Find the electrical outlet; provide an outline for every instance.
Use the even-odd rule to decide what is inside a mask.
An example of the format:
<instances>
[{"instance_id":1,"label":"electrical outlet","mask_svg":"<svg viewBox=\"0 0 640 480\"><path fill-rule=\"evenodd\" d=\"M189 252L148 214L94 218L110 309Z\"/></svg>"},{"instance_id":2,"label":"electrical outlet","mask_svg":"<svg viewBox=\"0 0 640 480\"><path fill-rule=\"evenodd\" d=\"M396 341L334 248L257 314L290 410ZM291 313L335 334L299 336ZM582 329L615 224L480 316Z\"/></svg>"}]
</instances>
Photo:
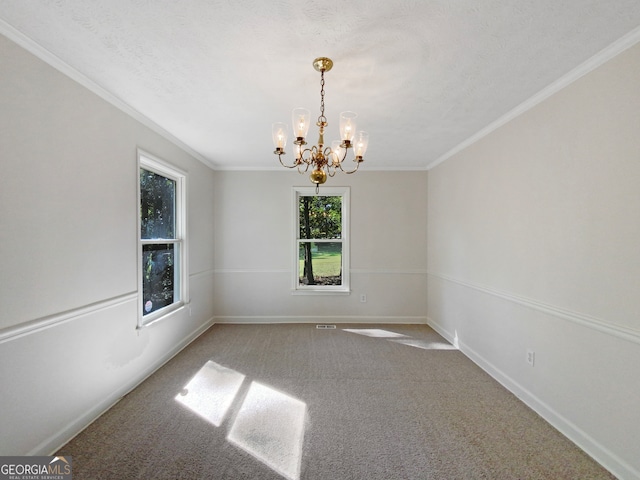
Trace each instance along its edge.
<instances>
[{"instance_id":1,"label":"electrical outlet","mask_svg":"<svg viewBox=\"0 0 640 480\"><path fill-rule=\"evenodd\" d=\"M366 303L367 301L367 295L365 294L361 294L360 297L360 302L362 303Z\"/></svg>"},{"instance_id":2,"label":"electrical outlet","mask_svg":"<svg viewBox=\"0 0 640 480\"><path fill-rule=\"evenodd\" d=\"M532 349L527 349L526 354L526 359L528 364L533 367L535 363L535 351L531 350Z\"/></svg>"}]
</instances>

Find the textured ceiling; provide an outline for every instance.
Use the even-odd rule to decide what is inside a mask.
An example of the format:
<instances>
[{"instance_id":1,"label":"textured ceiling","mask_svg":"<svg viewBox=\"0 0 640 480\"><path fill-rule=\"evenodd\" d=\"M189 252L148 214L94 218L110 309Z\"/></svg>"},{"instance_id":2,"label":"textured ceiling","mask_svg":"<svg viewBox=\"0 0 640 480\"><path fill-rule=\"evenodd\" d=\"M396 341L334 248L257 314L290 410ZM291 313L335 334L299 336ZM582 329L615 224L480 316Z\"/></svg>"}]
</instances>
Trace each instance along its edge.
<instances>
[{"instance_id":1,"label":"textured ceiling","mask_svg":"<svg viewBox=\"0 0 640 480\"><path fill-rule=\"evenodd\" d=\"M334 68L326 74L326 114L329 124L327 143L337 136L337 116L343 109L359 112L359 127L370 132L370 146L363 169L418 169L428 167L475 134L640 25L639 0L381 0L182 0L0 0L1 28L21 33L190 147L215 168L246 168L270 169L278 165L271 141L271 123L281 120L289 125L292 107L307 106L314 120L319 113L320 77L311 65L314 58L326 55L334 60ZM313 126L308 139L317 140Z\"/></svg>"}]
</instances>

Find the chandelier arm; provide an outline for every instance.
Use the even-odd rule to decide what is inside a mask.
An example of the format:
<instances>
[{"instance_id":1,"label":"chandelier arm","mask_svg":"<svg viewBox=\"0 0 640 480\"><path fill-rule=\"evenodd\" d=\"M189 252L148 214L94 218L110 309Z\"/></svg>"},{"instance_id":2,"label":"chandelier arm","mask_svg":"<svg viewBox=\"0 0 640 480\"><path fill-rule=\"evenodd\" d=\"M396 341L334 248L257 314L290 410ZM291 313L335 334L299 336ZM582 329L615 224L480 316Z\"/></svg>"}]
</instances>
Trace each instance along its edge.
<instances>
[{"instance_id":1,"label":"chandelier arm","mask_svg":"<svg viewBox=\"0 0 640 480\"><path fill-rule=\"evenodd\" d=\"M299 155L296 159L296 165L300 165L304 163L308 166L310 163L310 158L312 154L312 150L310 148L306 148L304 149L299 151ZM305 153L309 152L309 158L304 158Z\"/></svg>"},{"instance_id":2,"label":"chandelier arm","mask_svg":"<svg viewBox=\"0 0 640 480\"><path fill-rule=\"evenodd\" d=\"M294 164L290 166L285 164L282 160L282 153L277 155L279 156L278 157L280 162L283 167L291 169L296 167L298 165L294 163Z\"/></svg>"},{"instance_id":3,"label":"chandelier arm","mask_svg":"<svg viewBox=\"0 0 640 480\"><path fill-rule=\"evenodd\" d=\"M327 146L322 152L325 158L329 159L326 163L327 167L333 167L335 162L334 161L334 153L331 147Z\"/></svg>"},{"instance_id":4,"label":"chandelier arm","mask_svg":"<svg viewBox=\"0 0 640 480\"><path fill-rule=\"evenodd\" d=\"M352 147L348 146L345 148L344 149L344 154L342 158L339 163L340 167L342 165L342 164L346 159L348 153L348 149ZM342 171L342 167L339 168L341 168Z\"/></svg>"},{"instance_id":5,"label":"chandelier arm","mask_svg":"<svg viewBox=\"0 0 640 480\"><path fill-rule=\"evenodd\" d=\"M362 160L358 161L359 160L354 160L356 163L356 165L354 169L352 170L345 170L342 166L342 161L339 165L340 170L344 173L346 174L350 174L354 173L358 170L359 166L362 162Z\"/></svg>"},{"instance_id":6,"label":"chandelier arm","mask_svg":"<svg viewBox=\"0 0 640 480\"><path fill-rule=\"evenodd\" d=\"M306 173L307 172L310 165L310 163L305 160L301 157L300 161L297 165L298 168L297 169L300 174ZM300 168L304 165L304 169Z\"/></svg>"}]
</instances>

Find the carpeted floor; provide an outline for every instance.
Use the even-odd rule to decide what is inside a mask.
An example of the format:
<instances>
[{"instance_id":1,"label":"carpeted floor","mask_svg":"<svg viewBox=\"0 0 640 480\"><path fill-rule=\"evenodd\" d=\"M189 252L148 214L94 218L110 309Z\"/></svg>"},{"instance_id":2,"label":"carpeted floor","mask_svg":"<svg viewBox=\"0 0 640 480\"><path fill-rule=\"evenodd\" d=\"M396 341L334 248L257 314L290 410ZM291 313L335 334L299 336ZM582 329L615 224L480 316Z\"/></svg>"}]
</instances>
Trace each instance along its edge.
<instances>
[{"instance_id":1,"label":"carpeted floor","mask_svg":"<svg viewBox=\"0 0 640 480\"><path fill-rule=\"evenodd\" d=\"M73 456L74 479L282 479L303 480L378 479L612 479L610 474L426 325L338 325L336 329L317 329L315 325L297 324L293 325L215 325L56 454Z\"/></svg>"}]
</instances>

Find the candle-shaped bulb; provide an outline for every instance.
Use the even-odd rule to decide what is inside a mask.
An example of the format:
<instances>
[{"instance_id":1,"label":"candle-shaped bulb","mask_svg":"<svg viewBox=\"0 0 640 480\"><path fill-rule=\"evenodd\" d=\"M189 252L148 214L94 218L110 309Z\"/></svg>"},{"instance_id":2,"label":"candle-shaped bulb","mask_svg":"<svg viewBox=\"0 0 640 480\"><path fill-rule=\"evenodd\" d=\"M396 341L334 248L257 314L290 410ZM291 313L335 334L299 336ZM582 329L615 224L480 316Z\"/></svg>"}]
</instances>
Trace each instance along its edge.
<instances>
[{"instance_id":1,"label":"candle-shaped bulb","mask_svg":"<svg viewBox=\"0 0 640 480\"><path fill-rule=\"evenodd\" d=\"M356 157L363 158L366 152L368 146L369 136L367 132L363 131L359 131L356 136L354 144L354 152Z\"/></svg>"},{"instance_id":2,"label":"candle-shaped bulb","mask_svg":"<svg viewBox=\"0 0 640 480\"><path fill-rule=\"evenodd\" d=\"M277 122L272 125L272 135L275 148L283 151L286 145L287 139L287 134L288 126L281 122Z\"/></svg>"},{"instance_id":3,"label":"candle-shaped bulb","mask_svg":"<svg viewBox=\"0 0 640 480\"><path fill-rule=\"evenodd\" d=\"M340 136L343 143L347 141L352 142L355 135L356 129L356 121L357 115L356 113L347 111L340 114L340 123L339 121Z\"/></svg>"},{"instance_id":4,"label":"candle-shaped bulb","mask_svg":"<svg viewBox=\"0 0 640 480\"><path fill-rule=\"evenodd\" d=\"M310 110L303 108L295 108L292 113L292 122L294 134L295 138L305 138L308 132L310 124Z\"/></svg>"}]
</instances>

